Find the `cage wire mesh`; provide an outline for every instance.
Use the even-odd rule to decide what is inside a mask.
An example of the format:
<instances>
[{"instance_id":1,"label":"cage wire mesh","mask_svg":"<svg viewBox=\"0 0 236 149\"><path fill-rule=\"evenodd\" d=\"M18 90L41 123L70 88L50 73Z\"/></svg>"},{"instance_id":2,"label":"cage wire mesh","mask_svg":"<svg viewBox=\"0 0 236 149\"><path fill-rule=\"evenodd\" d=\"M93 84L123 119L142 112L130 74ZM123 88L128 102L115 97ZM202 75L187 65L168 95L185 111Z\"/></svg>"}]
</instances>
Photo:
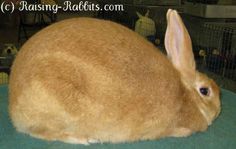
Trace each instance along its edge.
<instances>
[{"instance_id":1,"label":"cage wire mesh","mask_svg":"<svg viewBox=\"0 0 236 149\"><path fill-rule=\"evenodd\" d=\"M4 72L0 72L0 85L8 84L8 74Z\"/></svg>"},{"instance_id":2,"label":"cage wire mesh","mask_svg":"<svg viewBox=\"0 0 236 149\"><path fill-rule=\"evenodd\" d=\"M208 22L201 25L198 24L189 28L189 30L192 40L193 44L193 48L198 64L198 69L206 73L212 77L218 80L221 86L227 86L227 82L235 85L236 88L236 23L224 23Z\"/></svg>"},{"instance_id":3,"label":"cage wire mesh","mask_svg":"<svg viewBox=\"0 0 236 149\"><path fill-rule=\"evenodd\" d=\"M9 74L8 76L10 69L9 71L9 67L4 66L5 61L7 61L7 58L3 57L0 57L0 85L8 84L9 76Z\"/></svg>"}]
</instances>

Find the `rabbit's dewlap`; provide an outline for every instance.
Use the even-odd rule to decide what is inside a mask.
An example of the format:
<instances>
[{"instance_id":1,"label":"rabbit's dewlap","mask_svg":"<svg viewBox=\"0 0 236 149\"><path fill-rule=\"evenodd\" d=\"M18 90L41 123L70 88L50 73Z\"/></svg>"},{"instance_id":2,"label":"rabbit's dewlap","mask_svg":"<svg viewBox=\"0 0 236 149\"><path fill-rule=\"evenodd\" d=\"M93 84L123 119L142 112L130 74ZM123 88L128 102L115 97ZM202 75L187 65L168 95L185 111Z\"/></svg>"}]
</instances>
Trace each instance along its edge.
<instances>
[{"instance_id":1,"label":"rabbit's dewlap","mask_svg":"<svg viewBox=\"0 0 236 149\"><path fill-rule=\"evenodd\" d=\"M88 18L79 18L66 20L47 27L35 35L22 47L13 64L10 79L9 90L10 98L9 111L13 124L17 130L39 138L50 140L58 140L71 143L80 143L85 144L99 142L124 142L140 140L153 139L170 136L186 136L198 131L204 131L218 115L220 111L219 89L213 80L195 70L195 64L190 37L181 19L175 10L169 10L166 15L168 23L165 40L165 46L168 54L168 58L145 39L127 28L113 22Z\"/></svg>"}]
</instances>

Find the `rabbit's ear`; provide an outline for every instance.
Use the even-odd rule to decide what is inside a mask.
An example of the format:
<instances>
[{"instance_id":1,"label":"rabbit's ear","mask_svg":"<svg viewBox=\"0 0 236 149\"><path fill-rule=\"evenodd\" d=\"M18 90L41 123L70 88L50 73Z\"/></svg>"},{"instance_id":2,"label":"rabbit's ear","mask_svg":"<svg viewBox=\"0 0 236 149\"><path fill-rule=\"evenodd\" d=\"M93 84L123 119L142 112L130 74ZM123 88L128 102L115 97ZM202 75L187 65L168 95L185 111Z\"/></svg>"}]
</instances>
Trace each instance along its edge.
<instances>
[{"instance_id":1,"label":"rabbit's ear","mask_svg":"<svg viewBox=\"0 0 236 149\"><path fill-rule=\"evenodd\" d=\"M140 18L144 17L138 12L136 12L137 16Z\"/></svg>"},{"instance_id":2,"label":"rabbit's ear","mask_svg":"<svg viewBox=\"0 0 236 149\"><path fill-rule=\"evenodd\" d=\"M148 9L145 15L145 17L149 17L149 11Z\"/></svg>"},{"instance_id":3,"label":"rabbit's ear","mask_svg":"<svg viewBox=\"0 0 236 149\"><path fill-rule=\"evenodd\" d=\"M167 28L165 36L165 47L167 51L168 57L171 61L175 67L177 69L178 69L181 74L182 75L186 77L191 78L195 77L195 65L194 56L192 50L192 45L190 37L188 32L181 18L178 14L177 11L169 9L167 13Z\"/></svg>"}]
</instances>

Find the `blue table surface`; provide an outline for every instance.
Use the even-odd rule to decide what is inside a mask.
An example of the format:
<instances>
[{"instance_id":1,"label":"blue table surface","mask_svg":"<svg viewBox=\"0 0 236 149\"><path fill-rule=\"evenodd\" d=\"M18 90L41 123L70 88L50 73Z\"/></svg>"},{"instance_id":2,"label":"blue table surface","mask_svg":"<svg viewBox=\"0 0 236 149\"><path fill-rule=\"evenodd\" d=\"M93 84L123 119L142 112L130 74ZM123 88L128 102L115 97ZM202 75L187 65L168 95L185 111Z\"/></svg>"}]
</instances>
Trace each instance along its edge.
<instances>
[{"instance_id":1,"label":"blue table surface","mask_svg":"<svg viewBox=\"0 0 236 149\"><path fill-rule=\"evenodd\" d=\"M132 143L112 144L108 143L102 144L93 144L88 146L80 145L68 144L56 141L52 142L36 139L24 134L16 132L11 123L8 114L8 89L6 85L0 86L0 149L80 149L84 148L91 149L89 148L98 149L132 149L142 149L146 148L165 149L173 148L178 149L188 149L192 148L207 149L236 149L236 94L232 92L222 89L221 91L222 107L222 111L220 115L216 121L209 127L207 131L195 134L189 137L183 138L166 138L158 140L148 141L141 141Z\"/></svg>"}]
</instances>

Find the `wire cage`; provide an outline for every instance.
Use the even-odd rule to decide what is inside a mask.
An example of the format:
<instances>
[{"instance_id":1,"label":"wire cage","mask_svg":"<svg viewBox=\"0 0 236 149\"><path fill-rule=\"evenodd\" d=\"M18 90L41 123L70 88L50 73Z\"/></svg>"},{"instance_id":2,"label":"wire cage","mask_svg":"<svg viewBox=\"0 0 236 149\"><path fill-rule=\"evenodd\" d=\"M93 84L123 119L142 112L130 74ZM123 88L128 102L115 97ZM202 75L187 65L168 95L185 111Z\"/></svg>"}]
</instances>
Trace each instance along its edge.
<instances>
[{"instance_id":1,"label":"wire cage","mask_svg":"<svg viewBox=\"0 0 236 149\"><path fill-rule=\"evenodd\" d=\"M9 61L9 59L5 57L0 57L0 85L7 84L8 84L9 80L10 67L6 65Z\"/></svg>"},{"instance_id":2,"label":"wire cage","mask_svg":"<svg viewBox=\"0 0 236 149\"><path fill-rule=\"evenodd\" d=\"M232 27L236 25L236 24L215 23L209 22L210 23L205 23L201 26L200 27L200 31L199 33L194 35L194 38L192 38L193 42L193 49L198 58L198 59L200 63L200 69L214 73L221 76L221 77L231 79L235 81L236 81L236 42L235 44L236 38L236 28Z\"/></svg>"},{"instance_id":3,"label":"wire cage","mask_svg":"<svg viewBox=\"0 0 236 149\"><path fill-rule=\"evenodd\" d=\"M198 70L205 73L216 81L219 86L233 91L236 91L236 22L215 22L217 21L211 22L202 22L194 20L195 23L188 23L190 19L186 22L188 31L189 31L192 41L194 54L197 64Z\"/></svg>"}]
</instances>

